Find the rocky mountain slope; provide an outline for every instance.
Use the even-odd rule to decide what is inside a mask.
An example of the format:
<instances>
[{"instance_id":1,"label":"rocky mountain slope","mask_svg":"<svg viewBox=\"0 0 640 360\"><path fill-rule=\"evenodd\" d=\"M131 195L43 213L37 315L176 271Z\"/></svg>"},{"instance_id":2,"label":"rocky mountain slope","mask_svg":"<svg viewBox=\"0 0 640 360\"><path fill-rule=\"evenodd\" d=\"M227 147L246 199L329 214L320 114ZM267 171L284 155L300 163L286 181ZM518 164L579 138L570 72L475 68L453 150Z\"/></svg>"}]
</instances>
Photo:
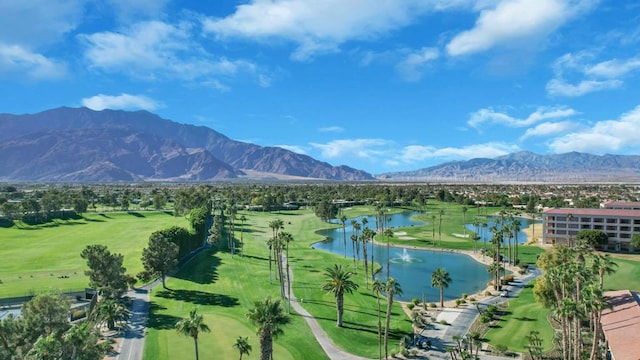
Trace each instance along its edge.
<instances>
[{"instance_id":1,"label":"rocky mountain slope","mask_svg":"<svg viewBox=\"0 0 640 360\"><path fill-rule=\"evenodd\" d=\"M17 115L0 113L0 156L3 160L3 167L0 171L0 180L47 181L95 181L182 180L197 181L215 179L232 179L247 177L248 173L271 177L279 176L339 180L373 180L372 176L366 172L345 166L335 166L278 147L265 147L233 140L207 127L182 124L167 120L145 111L132 112L111 110L95 111L85 108L66 108L62 107L35 114Z\"/></svg>"},{"instance_id":2,"label":"rocky mountain slope","mask_svg":"<svg viewBox=\"0 0 640 360\"><path fill-rule=\"evenodd\" d=\"M454 181L477 182L505 182L509 181L524 182L582 182L605 181L640 181L640 156L632 155L596 155L575 152L560 154L541 155L524 151L491 159L487 158L478 158L465 161L450 162L435 166L412 171L379 174L378 179L405 181Z\"/></svg>"}]
</instances>

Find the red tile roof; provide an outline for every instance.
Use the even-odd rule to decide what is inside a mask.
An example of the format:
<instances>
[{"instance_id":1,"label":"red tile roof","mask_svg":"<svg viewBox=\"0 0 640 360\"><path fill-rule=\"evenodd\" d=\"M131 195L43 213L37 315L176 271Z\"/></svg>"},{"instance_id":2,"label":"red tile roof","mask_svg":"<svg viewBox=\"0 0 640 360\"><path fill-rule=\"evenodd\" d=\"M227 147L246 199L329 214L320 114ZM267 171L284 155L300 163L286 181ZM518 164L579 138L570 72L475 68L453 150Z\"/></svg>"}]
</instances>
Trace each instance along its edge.
<instances>
[{"instance_id":1,"label":"red tile roof","mask_svg":"<svg viewBox=\"0 0 640 360\"><path fill-rule=\"evenodd\" d=\"M602 314L602 327L614 359L619 360L640 360L640 305L634 295L628 290L620 290L618 291L611 291L603 293L609 303L613 309L605 309Z\"/></svg>"}]
</instances>

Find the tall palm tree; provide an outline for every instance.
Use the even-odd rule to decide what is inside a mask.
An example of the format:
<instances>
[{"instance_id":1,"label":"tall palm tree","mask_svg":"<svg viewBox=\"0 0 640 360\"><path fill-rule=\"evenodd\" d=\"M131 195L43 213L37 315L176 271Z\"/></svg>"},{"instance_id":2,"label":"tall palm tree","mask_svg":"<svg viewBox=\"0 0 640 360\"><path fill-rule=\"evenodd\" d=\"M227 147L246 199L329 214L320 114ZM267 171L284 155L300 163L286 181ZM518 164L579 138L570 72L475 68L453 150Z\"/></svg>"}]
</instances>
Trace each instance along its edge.
<instances>
[{"instance_id":1,"label":"tall palm tree","mask_svg":"<svg viewBox=\"0 0 640 360\"><path fill-rule=\"evenodd\" d=\"M571 232L571 226L570 222L572 221L574 217L572 213L568 213L566 216L567 220L570 223L568 224L567 225L567 234L569 235L568 244L569 247L572 247L573 239Z\"/></svg>"},{"instance_id":2,"label":"tall palm tree","mask_svg":"<svg viewBox=\"0 0 640 360\"><path fill-rule=\"evenodd\" d=\"M240 242L241 246L241 257L243 257L244 252L244 248L243 235L245 231L244 227L246 222L247 218L245 215L241 215L240 219L242 223L242 229Z\"/></svg>"},{"instance_id":3,"label":"tall palm tree","mask_svg":"<svg viewBox=\"0 0 640 360\"><path fill-rule=\"evenodd\" d=\"M361 239L363 254L364 263L365 275L365 283L367 288L369 287L368 272L368 267L367 248L367 244L370 238L375 234L372 230L367 227L365 227L362 232L362 239Z\"/></svg>"},{"instance_id":4,"label":"tall palm tree","mask_svg":"<svg viewBox=\"0 0 640 360\"><path fill-rule=\"evenodd\" d=\"M322 286L322 289L334 294L336 302L337 318L337 327L343 327L342 319L344 311L344 294L347 293L351 294L360 286L350 279L354 272L344 270L341 265L336 264L332 267L326 268L325 273L327 280Z\"/></svg>"},{"instance_id":5,"label":"tall palm tree","mask_svg":"<svg viewBox=\"0 0 640 360\"><path fill-rule=\"evenodd\" d=\"M352 249L353 267L355 273L357 268L356 261L356 253L355 249L357 248L358 238L356 234L352 234L350 237L350 238L352 242Z\"/></svg>"},{"instance_id":6,"label":"tall palm tree","mask_svg":"<svg viewBox=\"0 0 640 360\"><path fill-rule=\"evenodd\" d=\"M381 314L380 293L385 291L386 284L377 279L376 278L372 285L372 290L375 295L377 300L377 319L378 319L377 323L378 341L379 359L383 358L382 357L382 339Z\"/></svg>"},{"instance_id":7,"label":"tall palm tree","mask_svg":"<svg viewBox=\"0 0 640 360\"><path fill-rule=\"evenodd\" d=\"M290 313L290 309L291 287L289 265L290 261L289 260L289 243L294 241L293 234L286 232L280 232L280 236L286 251L286 256L285 254L286 262L286 268L284 269L286 272L287 295L288 303L288 313Z\"/></svg>"},{"instance_id":8,"label":"tall palm tree","mask_svg":"<svg viewBox=\"0 0 640 360\"><path fill-rule=\"evenodd\" d=\"M210 332L210 328L203 321L203 316L198 313L196 309L190 311L189 317L178 321L175 326L177 332L182 335L192 337L194 341L196 360L199 360L198 339L199 333L203 333Z\"/></svg>"},{"instance_id":9,"label":"tall palm tree","mask_svg":"<svg viewBox=\"0 0 640 360\"><path fill-rule=\"evenodd\" d=\"M386 244L387 255L386 260L386 274L388 279L390 276L390 240L393 236L393 231L390 229L388 229L384 231L384 235L385 235L387 241Z\"/></svg>"},{"instance_id":10,"label":"tall palm tree","mask_svg":"<svg viewBox=\"0 0 640 360\"><path fill-rule=\"evenodd\" d=\"M440 243L441 245L442 238L442 234L441 230L442 224L442 218L445 213L443 209L440 209L439 212L439 228L438 226L439 238Z\"/></svg>"},{"instance_id":11,"label":"tall palm tree","mask_svg":"<svg viewBox=\"0 0 640 360\"><path fill-rule=\"evenodd\" d=\"M469 209L465 206L463 206L462 209L463 221L462 225L463 229L463 235L466 235L466 214L468 210Z\"/></svg>"},{"instance_id":12,"label":"tall palm tree","mask_svg":"<svg viewBox=\"0 0 640 360\"><path fill-rule=\"evenodd\" d=\"M494 290L495 290L499 291L501 286L500 285L500 281L499 277L500 272L503 268L501 263L496 261L494 261L488 266L487 271L491 274L493 275Z\"/></svg>"},{"instance_id":13,"label":"tall palm tree","mask_svg":"<svg viewBox=\"0 0 640 360\"><path fill-rule=\"evenodd\" d=\"M521 225L522 225L520 220L516 218L512 221L512 225L515 237L514 246L515 247L514 254L514 264L515 266L518 262L518 233L519 233L521 229Z\"/></svg>"},{"instance_id":14,"label":"tall palm tree","mask_svg":"<svg viewBox=\"0 0 640 360\"><path fill-rule=\"evenodd\" d=\"M357 260L359 261L360 259L360 250L359 241L361 237L359 236L359 232L361 228L361 224L354 220L352 222L353 229L356 237L355 240L355 255Z\"/></svg>"},{"instance_id":15,"label":"tall palm tree","mask_svg":"<svg viewBox=\"0 0 640 360\"><path fill-rule=\"evenodd\" d=\"M609 254L603 255L593 255L593 265L592 265L594 272L598 273L599 279L599 286L601 291L603 290L604 274L610 275L616 272L615 268L619 265L612 260Z\"/></svg>"},{"instance_id":16,"label":"tall palm tree","mask_svg":"<svg viewBox=\"0 0 640 360\"><path fill-rule=\"evenodd\" d=\"M256 326L260 344L260 360L271 360L273 352L273 340L284 333L283 327L290 322L290 318L285 314L279 300L274 300L269 297L262 301L254 302L254 307L250 309L246 315L249 320Z\"/></svg>"},{"instance_id":17,"label":"tall palm tree","mask_svg":"<svg viewBox=\"0 0 640 360\"><path fill-rule=\"evenodd\" d=\"M243 355L249 355L252 350L252 346L248 343L248 337L246 337L238 336L238 337L232 347L239 351L239 360L242 360Z\"/></svg>"},{"instance_id":18,"label":"tall palm tree","mask_svg":"<svg viewBox=\"0 0 640 360\"><path fill-rule=\"evenodd\" d=\"M346 215L342 214L339 219L339 220L342 224L343 236L343 242L344 256L346 259L346 223L347 219Z\"/></svg>"},{"instance_id":19,"label":"tall palm tree","mask_svg":"<svg viewBox=\"0 0 640 360\"><path fill-rule=\"evenodd\" d=\"M431 286L439 288L440 294L440 307L444 307L444 289L448 287L452 280L448 272L443 268L437 268L432 274L431 282Z\"/></svg>"},{"instance_id":20,"label":"tall palm tree","mask_svg":"<svg viewBox=\"0 0 640 360\"><path fill-rule=\"evenodd\" d=\"M431 217L432 221L432 234L433 244L435 247L435 231L436 217L437 219L436 215L432 215Z\"/></svg>"},{"instance_id":21,"label":"tall palm tree","mask_svg":"<svg viewBox=\"0 0 640 360\"><path fill-rule=\"evenodd\" d=\"M392 308L393 300L394 295L402 295L403 291L400 285L396 279L389 277L386 282L385 291L387 295L387 307L385 323L384 343L385 353L385 359L388 358L388 337L389 333L391 312Z\"/></svg>"}]
</instances>

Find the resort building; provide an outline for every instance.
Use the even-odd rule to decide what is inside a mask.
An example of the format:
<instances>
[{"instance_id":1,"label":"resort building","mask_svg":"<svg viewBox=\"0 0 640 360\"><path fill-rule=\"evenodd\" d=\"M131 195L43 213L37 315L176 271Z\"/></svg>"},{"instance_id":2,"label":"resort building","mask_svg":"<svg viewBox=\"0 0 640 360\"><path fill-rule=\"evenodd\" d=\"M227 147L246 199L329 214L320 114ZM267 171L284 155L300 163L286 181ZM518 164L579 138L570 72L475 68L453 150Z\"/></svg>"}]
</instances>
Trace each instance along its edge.
<instances>
[{"instance_id":1,"label":"resort building","mask_svg":"<svg viewBox=\"0 0 640 360\"><path fill-rule=\"evenodd\" d=\"M604 295L610 308L603 310L601 320L601 325L606 342L608 346L608 358L615 360L640 360L640 306L637 295L628 290L615 291L605 292Z\"/></svg>"},{"instance_id":2,"label":"resort building","mask_svg":"<svg viewBox=\"0 0 640 360\"><path fill-rule=\"evenodd\" d=\"M547 244L564 244L573 245L577 234L582 230L594 229L603 231L608 237L608 245L604 246L605 250L628 252L634 250L630 244L632 236L636 233L640 233L640 202L609 202L604 204L605 208L598 209L576 208L551 208L543 211L543 234L542 243Z\"/></svg>"}]
</instances>

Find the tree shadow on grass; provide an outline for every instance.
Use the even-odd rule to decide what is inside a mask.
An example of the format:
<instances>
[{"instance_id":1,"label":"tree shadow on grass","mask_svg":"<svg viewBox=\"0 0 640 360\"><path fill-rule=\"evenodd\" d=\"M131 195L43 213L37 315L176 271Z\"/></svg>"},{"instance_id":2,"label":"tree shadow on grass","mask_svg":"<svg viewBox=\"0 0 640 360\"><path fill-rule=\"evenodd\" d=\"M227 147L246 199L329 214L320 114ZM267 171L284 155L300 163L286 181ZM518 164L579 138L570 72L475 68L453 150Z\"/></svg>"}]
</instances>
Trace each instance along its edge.
<instances>
[{"instance_id":1,"label":"tree shadow on grass","mask_svg":"<svg viewBox=\"0 0 640 360\"><path fill-rule=\"evenodd\" d=\"M231 307L238 306L239 302L237 298L225 295L206 292L195 290L162 290L156 294L156 296L183 302L187 302L199 305Z\"/></svg>"},{"instance_id":2,"label":"tree shadow on grass","mask_svg":"<svg viewBox=\"0 0 640 360\"><path fill-rule=\"evenodd\" d=\"M146 216L138 212L128 211L127 213L130 215L141 218L143 218Z\"/></svg>"},{"instance_id":3,"label":"tree shadow on grass","mask_svg":"<svg viewBox=\"0 0 640 360\"><path fill-rule=\"evenodd\" d=\"M157 304L153 302L150 305L150 314L147 323L147 327L156 329L160 330L164 330L175 329L175 325L181 318L167 314L163 314L157 313L162 310L166 310L166 308Z\"/></svg>"},{"instance_id":4,"label":"tree shadow on grass","mask_svg":"<svg viewBox=\"0 0 640 360\"><path fill-rule=\"evenodd\" d=\"M0 221L0 227L3 228L9 228L13 226L14 226L14 222L7 219L1 218Z\"/></svg>"},{"instance_id":5,"label":"tree shadow on grass","mask_svg":"<svg viewBox=\"0 0 640 360\"><path fill-rule=\"evenodd\" d=\"M191 260L172 277L201 284L213 284L218 278L217 268L222 264L221 258L217 256L215 250L209 249L210 250L203 251L197 255L198 260Z\"/></svg>"}]
</instances>

